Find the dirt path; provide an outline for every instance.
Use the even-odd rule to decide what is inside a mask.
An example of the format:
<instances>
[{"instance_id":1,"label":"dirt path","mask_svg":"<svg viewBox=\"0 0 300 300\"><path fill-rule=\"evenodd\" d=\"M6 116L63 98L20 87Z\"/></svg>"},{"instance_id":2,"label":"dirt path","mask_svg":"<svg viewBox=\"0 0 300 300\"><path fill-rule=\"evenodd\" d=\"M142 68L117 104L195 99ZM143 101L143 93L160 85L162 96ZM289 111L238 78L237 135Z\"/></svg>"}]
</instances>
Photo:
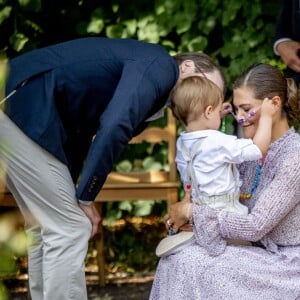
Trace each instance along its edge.
<instances>
[{"instance_id":1,"label":"dirt path","mask_svg":"<svg viewBox=\"0 0 300 300\"><path fill-rule=\"evenodd\" d=\"M87 276L87 283L88 299L91 300L148 300L152 284L153 278L153 274L139 274L139 276L134 276L119 278L111 278L104 288L98 285L98 280L96 275L91 275ZM29 300L27 293L27 280L10 279L5 282L5 283L10 292L10 296L9 300Z\"/></svg>"}]
</instances>

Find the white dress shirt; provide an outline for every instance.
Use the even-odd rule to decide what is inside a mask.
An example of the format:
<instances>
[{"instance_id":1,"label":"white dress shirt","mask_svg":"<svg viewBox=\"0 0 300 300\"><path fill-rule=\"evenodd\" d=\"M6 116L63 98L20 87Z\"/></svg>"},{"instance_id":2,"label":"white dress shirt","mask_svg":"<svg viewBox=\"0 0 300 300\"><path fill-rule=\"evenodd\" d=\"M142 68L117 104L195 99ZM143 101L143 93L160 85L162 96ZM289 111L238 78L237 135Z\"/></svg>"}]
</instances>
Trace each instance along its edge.
<instances>
[{"instance_id":1,"label":"white dress shirt","mask_svg":"<svg viewBox=\"0 0 300 300\"><path fill-rule=\"evenodd\" d=\"M233 164L238 164L246 161L255 160L259 160L262 156L260 149L253 143L252 139L247 139L237 138L236 136L228 135L216 130L204 130L200 131L186 132L181 133L177 141L177 149L176 158L177 168L180 174L182 182L185 184L189 182L187 175L187 163L184 159L180 150L180 143L183 142L186 148L190 150L192 146L199 138L206 137L201 145L199 150L195 156L193 166L200 190L204 196L223 195L229 193L234 193L240 185L239 178L235 179L238 175L233 175ZM196 191L192 191L192 197L194 192Z\"/></svg>"}]
</instances>

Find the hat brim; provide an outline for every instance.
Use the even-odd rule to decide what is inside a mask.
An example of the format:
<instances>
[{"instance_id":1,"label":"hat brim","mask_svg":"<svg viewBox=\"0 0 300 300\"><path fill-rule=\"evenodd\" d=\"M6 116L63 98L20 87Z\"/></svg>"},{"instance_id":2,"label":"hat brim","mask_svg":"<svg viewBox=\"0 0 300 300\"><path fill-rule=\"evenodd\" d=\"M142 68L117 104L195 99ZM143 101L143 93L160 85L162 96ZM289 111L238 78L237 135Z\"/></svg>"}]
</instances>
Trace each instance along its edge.
<instances>
[{"instance_id":1,"label":"hat brim","mask_svg":"<svg viewBox=\"0 0 300 300\"><path fill-rule=\"evenodd\" d=\"M166 237L161 240L156 248L155 254L159 257L163 257L177 252L184 246L185 246L190 243L194 240L194 233L191 231L181 231L177 233Z\"/></svg>"}]
</instances>

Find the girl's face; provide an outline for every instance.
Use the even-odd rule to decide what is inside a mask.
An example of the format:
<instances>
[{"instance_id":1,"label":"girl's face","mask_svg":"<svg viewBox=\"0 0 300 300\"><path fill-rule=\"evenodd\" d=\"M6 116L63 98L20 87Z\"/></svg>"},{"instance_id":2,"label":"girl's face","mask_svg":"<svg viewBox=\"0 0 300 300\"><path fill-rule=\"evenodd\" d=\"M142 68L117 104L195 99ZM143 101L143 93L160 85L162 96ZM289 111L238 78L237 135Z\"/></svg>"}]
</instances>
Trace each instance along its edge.
<instances>
[{"instance_id":1,"label":"girl's face","mask_svg":"<svg viewBox=\"0 0 300 300\"><path fill-rule=\"evenodd\" d=\"M260 115L259 109L262 103L262 100L254 98L252 90L246 87L241 87L243 88L238 88L233 91L233 104L237 120L245 119L241 124L243 131L243 138L253 138L256 132Z\"/></svg>"}]
</instances>

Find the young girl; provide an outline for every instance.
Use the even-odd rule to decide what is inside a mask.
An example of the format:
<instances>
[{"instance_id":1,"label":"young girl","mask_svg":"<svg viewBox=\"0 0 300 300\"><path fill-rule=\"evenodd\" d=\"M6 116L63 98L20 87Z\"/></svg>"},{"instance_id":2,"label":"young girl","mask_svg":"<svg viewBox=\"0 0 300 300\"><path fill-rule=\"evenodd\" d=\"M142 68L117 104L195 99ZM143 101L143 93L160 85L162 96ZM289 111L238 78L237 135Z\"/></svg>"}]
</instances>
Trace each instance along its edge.
<instances>
[{"instance_id":1,"label":"young girl","mask_svg":"<svg viewBox=\"0 0 300 300\"><path fill-rule=\"evenodd\" d=\"M178 139L176 161L178 170L184 186L192 186L192 195L191 199L193 203L204 203L216 209L220 209L244 215L248 213L248 208L240 203L239 198L248 196L241 195L239 190L240 184L239 175L235 165L247 161L263 159L269 145L271 138L272 115L275 111L272 100L265 99L260 108L261 116L258 129L253 139L239 139L234 136L224 134L218 130L221 123L221 115L224 114L224 108L229 104L223 104L223 93L214 83L205 77L193 76L182 80L175 88L171 100L171 106L174 116L183 123L185 130ZM159 256L167 255L179 250L186 241L191 241L193 232L183 232L162 240L155 253ZM168 224L170 234L173 234L172 224ZM250 118L255 114L251 112Z\"/></svg>"}]
</instances>

